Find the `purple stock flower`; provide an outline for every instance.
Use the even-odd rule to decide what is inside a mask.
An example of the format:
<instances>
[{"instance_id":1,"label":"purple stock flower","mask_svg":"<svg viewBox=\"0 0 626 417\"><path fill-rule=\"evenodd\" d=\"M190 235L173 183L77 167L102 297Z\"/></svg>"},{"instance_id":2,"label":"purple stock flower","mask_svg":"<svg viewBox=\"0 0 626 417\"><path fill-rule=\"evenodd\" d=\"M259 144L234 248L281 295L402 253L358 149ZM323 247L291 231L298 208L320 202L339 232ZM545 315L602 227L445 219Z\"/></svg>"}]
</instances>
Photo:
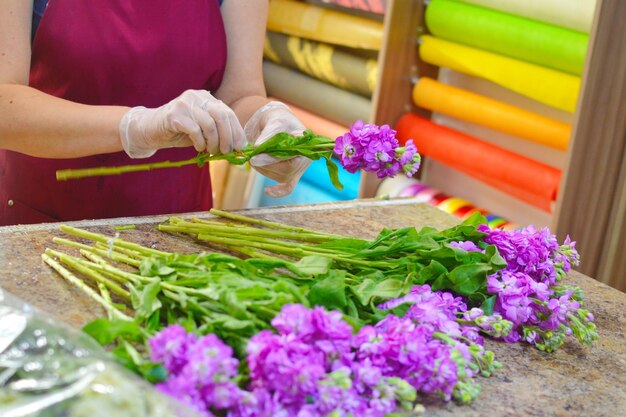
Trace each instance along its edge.
<instances>
[{"instance_id":1,"label":"purple stock flower","mask_svg":"<svg viewBox=\"0 0 626 417\"><path fill-rule=\"evenodd\" d=\"M349 132L337 138L335 144L334 151L339 157L341 163L346 170L353 173L360 169L370 172L376 172L379 178L392 177L400 172L404 172L411 177L418 169L421 159L412 140L407 141L404 147L400 147L396 136L396 132L387 125L378 126L373 124L367 124L360 120L352 125Z\"/></svg>"},{"instance_id":2,"label":"purple stock flower","mask_svg":"<svg viewBox=\"0 0 626 417\"><path fill-rule=\"evenodd\" d=\"M570 313L574 313L580 308L580 304L576 301L571 299L571 291L567 291L564 295L558 298L552 298L547 303L547 308L550 312L550 317L546 321L541 323L542 328L553 330L558 329L559 325L567 321L567 315Z\"/></svg>"},{"instance_id":3,"label":"purple stock flower","mask_svg":"<svg viewBox=\"0 0 626 417\"><path fill-rule=\"evenodd\" d=\"M159 390L182 401L198 410L203 416L212 416L211 410L222 410L232 408L241 398L242 392L232 380L237 374L239 361L233 357L233 350L216 336L211 334L198 338L187 332L179 325L173 325L164 329L149 340L152 360L162 362L170 374L165 382L158 385Z\"/></svg>"},{"instance_id":4,"label":"purple stock flower","mask_svg":"<svg viewBox=\"0 0 626 417\"><path fill-rule=\"evenodd\" d=\"M232 350L213 334L198 338L185 333L180 327L173 326L156 335L150 342L159 348L164 345L155 342L167 340L188 340L183 354L179 344L171 344L172 348L152 353L165 363L172 356L182 357L180 369L170 374L167 381L159 385L160 390L196 408L203 416L224 415L231 417L295 417L350 416L383 417L402 408L409 409L416 399L417 391L427 394L434 393L448 399L462 388L457 384L470 385L475 372L468 366L473 357L482 353L470 353L470 347L460 342L461 332L453 319L456 314L464 315L466 307L460 298L449 293L433 292L428 285L414 288L404 302L414 302L405 318L389 315L375 326L365 326L355 335L340 313L319 307L310 309L300 305L286 305L271 323L276 331L265 330L252 337L247 346L247 361L250 381L246 391L236 384L238 365ZM472 317L483 317L474 310L466 314ZM435 334L440 334L449 339L438 339ZM446 335L441 330L451 332Z\"/></svg>"},{"instance_id":5,"label":"purple stock flower","mask_svg":"<svg viewBox=\"0 0 626 417\"><path fill-rule=\"evenodd\" d=\"M400 157L399 160L400 164L404 166L405 165L411 163L414 157L417 153L417 148L414 144L413 140L411 139L406 142Z\"/></svg>"},{"instance_id":6,"label":"purple stock flower","mask_svg":"<svg viewBox=\"0 0 626 417\"><path fill-rule=\"evenodd\" d=\"M460 241L456 242L454 241L449 243L450 246L469 252L483 252L474 242L470 241Z\"/></svg>"},{"instance_id":7,"label":"purple stock flower","mask_svg":"<svg viewBox=\"0 0 626 417\"><path fill-rule=\"evenodd\" d=\"M355 173L360 167L362 152L362 148L360 144L354 140L350 133L347 133L337 138L335 144L334 151L339 157L341 164L349 173Z\"/></svg>"},{"instance_id":8,"label":"purple stock flower","mask_svg":"<svg viewBox=\"0 0 626 417\"><path fill-rule=\"evenodd\" d=\"M150 359L155 362L162 362L164 366L170 374L178 374L187 363L187 352L189 348L196 340L195 336L186 332L186 330L181 326L177 324L168 327L153 337L149 340L150 354Z\"/></svg>"},{"instance_id":9,"label":"purple stock flower","mask_svg":"<svg viewBox=\"0 0 626 417\"><path fill-rule=\"evenodd\" d=\"M513 331L503 339L508 342L524 340L546 350L554 350L563 343L564 336L574 333L581 342L590 343L598 337L593 323L582 324L571 317L588 313L581 309L580 303L572 297L572 290L563 291L564 287L556 286L573 265L578 265L579 256L574 243L567 237L563 245L559 245L555 235L551 234L548 228L536 229L532 226L516 231L492 230L486 225L481 225L478 230L486 233L485 242L496 246L500 254L507 262L506 268L488 277L486 290L497 295L494 312L503 316L513 323ZM579 292L576 297L581 297L579 289L573 289Z\"/></svg>"}]
</instances>

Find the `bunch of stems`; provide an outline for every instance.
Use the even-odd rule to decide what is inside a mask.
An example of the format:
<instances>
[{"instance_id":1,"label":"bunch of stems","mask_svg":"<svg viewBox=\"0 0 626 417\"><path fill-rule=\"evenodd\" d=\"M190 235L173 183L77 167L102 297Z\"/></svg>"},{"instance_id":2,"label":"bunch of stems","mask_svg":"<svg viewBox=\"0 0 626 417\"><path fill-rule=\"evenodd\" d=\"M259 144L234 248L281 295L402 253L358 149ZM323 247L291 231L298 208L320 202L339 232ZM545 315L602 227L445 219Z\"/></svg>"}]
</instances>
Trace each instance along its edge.
<instances>
[{"instance_id":1,"label":"bunch of stems","mask_svg":"<svg viewBox=\"0 0 626 417\"><path fill-rule=\"evenodd\" d=\"M342 236L264 220L224 211L212 209L210 213L225 219L231 220L238 223L226 223L195 218L188 220L175 217L171 217L167 223L158 225L158 229L165 232L191 234L199 240L234 251L249 255L250 248L257 249L252 256L264 257L273 256L268 253L292 259L300 259L307 256L317 255L326 257L333 260L337 267L345 267L349 270L356 268L374 268L382 270L391 269L398 266L392 262L361 259L343 251L318 246L319 244L347 238Z\"/></svg>"},{"instance_id":2,"label":"bunch of stems","mask_svg":"<svg viewBox=\"0 0 626 417\"><path fill-rule=\"evenodd\" d=\"M166 281L156 277L142 276L138 269L142 261L153 256L163 257L176 255L175 254L150 248L115 237L111 237L66 225L62 225L60 230L76 237L90 240L94 242L92 246L72 240L56 237L52 240L56 243L79 250L82 257L73 256L58 250L47 248L42 256L43 261L55 270L66 280L80 289L89 297L105 309L109 318L132 321L137 318L124 312L131 303L133 294L139 294L147 285L159 281L162 296L173 308L194 313L197 323L210 323L227 315L226 311L219 301L217 291L211 291L211 285L208 281L201 288L197 288L184 281ZM94 290L81 276L93 281L100 292ZM255 320L256 325L267 327L266 320ZM124 304L119 304L113 301L111 294L115 294ZM271 277L270 282L274 282L282 277Z\"/></svg>"}]
</instances>

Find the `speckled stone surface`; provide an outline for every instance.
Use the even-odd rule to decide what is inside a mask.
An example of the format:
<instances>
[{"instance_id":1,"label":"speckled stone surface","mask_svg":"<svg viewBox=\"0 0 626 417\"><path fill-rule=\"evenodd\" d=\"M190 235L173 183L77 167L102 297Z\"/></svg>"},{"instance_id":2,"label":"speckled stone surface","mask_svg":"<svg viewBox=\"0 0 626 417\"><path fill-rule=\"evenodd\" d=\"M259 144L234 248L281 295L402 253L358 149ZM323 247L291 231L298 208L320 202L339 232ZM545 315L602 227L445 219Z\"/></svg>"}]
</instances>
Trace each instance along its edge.
<instances>
[{"instance_id":1,"label":"speckled stone surface","mask_svg":"<svg viewBox=\"0 0 626 417\"><path fill-rule=\"evenodd\" d=\"M436 402L427 404L426 416L496 417L501 416L626 416L626 295L579 273L572 272L566 281L582 288L587 296L587 308L594 313L601 339L591 347L583 347L570 338L557 353L547 354L525 345L487 341L487 346L504 365L492 378L478 378L484 390L474 404L463 406ZM67 284L40 260L45 247L56 248L51 237L62 236L57 224L40 225L0 227L0 287L20 297L55 317L74 326L80 326L104 312L88 300L82 292ZM361 201L343 203L248 210L245 214L304 227L366 238L374 237L382 227L429 226L444 228L454 225L458 220L433 207L414 203L409 200ZM115 234L114 226L134 224L136 229L119 232L124 239L170 251L197 252L207 248L189 240L164 234L155 230L153 226L167 217L144 217L76 222L71 225L110 235ZM203 213L194 217L209 217Z\"/></svg>"}]
</instances>

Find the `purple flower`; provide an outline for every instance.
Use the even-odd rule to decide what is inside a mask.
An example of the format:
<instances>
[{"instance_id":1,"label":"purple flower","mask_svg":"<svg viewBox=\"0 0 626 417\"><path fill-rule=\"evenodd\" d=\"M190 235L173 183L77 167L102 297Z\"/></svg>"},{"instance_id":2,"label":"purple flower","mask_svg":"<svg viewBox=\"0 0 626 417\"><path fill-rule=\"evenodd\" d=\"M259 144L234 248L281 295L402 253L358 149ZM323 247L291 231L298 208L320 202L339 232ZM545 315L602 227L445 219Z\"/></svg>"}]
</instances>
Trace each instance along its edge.
<instances>
[{"instance_id":1,"label":"purple flower","mask_svg":"<svg viewBox=\"0 0 626 417\"><path fill-rule=\"evenodd\" d=\"M403 165L409 164L417 153L417 148L414 144L412 138L406 142L404 147L398 149L401 149L399 160L400 164Z\"/></svg>"},{"instance_id":2,"label":"purple flower","mask_svg":"<svg viewBox=\"0 0 626 417\"><path fill-rule=\"evenodd\" d=\"M362 148L360 144L354 141L354 137L349 134L351 133L347 133L337 138L335 144L334 151L339 157L342 165L349 173L355 173L360 167L362 152Z\"/></svg>"},{"instance_id":3,"label":"purple flower","mask_svg":"<svg viewBox=\"0 0 626 417\"><path fill-rule=\"evenodd\" d=\"M554 330L558 329L560 325L565 323L568 321L567 314L574 313L580 308L580 304L576 301L571 299L571 291L567 291L564 295L558 298L552 298L547 303L547 308L550 312L550 318L541 324L544 329Z\"/></svg>"},{"instance_id":4,"label":"purple flower","mask_svg":"<svg viewBox=\"0 0 626 417\"><path fill-rule=\"evenodd\" d=\"M241 400L243 393L235 383L234 379L237 375L239 361L234 358L232 349L216 336L211 334L198 338L187 332L179 325L172 325L160 332L149 340L152 360L163 362L169 372L169 378L157 386L161 391L193 407L205 416L213 416L211 411L229 409Z\"/></svg>"},{"instance_id":5,"label":"purple flower","mask_svg":"<svg viewBox=\"0 0 626 417\"><path fill-rule=\"evenodd\" d=\"M454 241L449 243L450 246L469 252L485 252L479 248L474 242L470 241L464 241L454 242Z\"/></svg>"},{"instance_id":6,"label":"purple flower","mask_svg":"<svg viewBox=\"0 0 626 417\"><path fill-rule=\"evenodd\" d=\"M335 144L334 151L339 157L341 163L348 172L355 172L360 169L370 172L376 172L379 178L392 177L404 171L408 176L412 176L419 167L421 159L413 142L409 140L404 147L400 147L396 136L396 132L387 125L379 126L372 124L367 124L360 120L352 125L349 132L337 138Z\"/></svg>"},{"instance_id":7,"label":"purple flower","mask_svg":"<svg viewBox=\"0 0 626 417\"><path fill-rule=\"evenodd\" d=\"M210 334L201 338L189 347L188 352L188 362L181 373L186 375L187 378L197 381L198 385L208 385L216 383L223 383L228 381L237 374L238 360L232 357L233 353L232 349L213 334Z\"/></svg>"},{"instance_id":8,"label":"purple flower","mask_svg":"<svg viewBox=\"0 0 626 417\"><path fill-rule=\"evenodd\" d=\"M207 405L200 392L197 388L194 381L181 375L176 376L170 376L165 382L157 384L157 389L163 393L176 399L198 411L202 416L209 417L214 415L208 411Z\"/></svg>"},{"instance_id":9,"label":"purple flower","mask_svg":"<svg viewBox=\"0 0 626 417\"><path fill-rule=\"evenodd\" d=\"M575 317L587 314L576 299L582 299L578 288L557 285L573 265L579 264L579 256L574 243L567 237L563 245L559 245L555 236L546 227L538 230L531 226L518 231L491 230L488 226L481 225L478 230L486 233L485 242L496 246L500 254L507 262L506 268L488 277L487 288L489 292L497 295L494 312L512 321L513 331L503 338L508 342L525 340L544 350L552 351L562 345L565 335L573 334L583 343L590 343L598 337L593 323L583 323Z\"/></svg>"},{"instance_id":10,"label":"purple flower","mask_svg":"<svg viewBox=\"0 0 626 417\"><path fill-rule=\"evenodd\" d=\"M196 340L195 336L186 332L182 326L175 324L164 329L149 340L150 354L150 359L155 362L162 362L164 367L172 374L178 374L187 363L187 352L189 348Z\"/></svg>"},{"instance_id":11,"label":"purple flower","mask_svg":"<svg viewBox=\"0 0 626 417\"><path fill-rule=\"evenodd\" d=\"M389 163L394 160L395 153L395 149L397 146L397 140L391 140L385 137L382 137L378 140L373 140L368 143L365 148L363 159L367 165L365 168L368 171L377 171L382 168L383 168Z\"/></svg>"}]
</instances>

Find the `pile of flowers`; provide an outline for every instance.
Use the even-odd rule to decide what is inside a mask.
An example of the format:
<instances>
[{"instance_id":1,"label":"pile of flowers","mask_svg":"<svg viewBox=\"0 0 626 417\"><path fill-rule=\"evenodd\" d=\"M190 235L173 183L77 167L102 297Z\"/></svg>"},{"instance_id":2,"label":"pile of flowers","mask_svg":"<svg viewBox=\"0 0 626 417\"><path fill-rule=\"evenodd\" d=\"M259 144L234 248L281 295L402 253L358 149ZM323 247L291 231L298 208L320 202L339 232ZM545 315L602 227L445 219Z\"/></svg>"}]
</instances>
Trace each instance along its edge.
<instances>
[{"instance_id":1,"label":"pile of flowers","mask_svg":"<svg viewBox=\"0 0 626 417\"><path fill-rule=\"evenodd\" d=\"M572 267L579 264L579 255L568 236L561 246L548 228L536 229L532 226L520 230L506 231L497 229L493 230L485 225L479 225L478 230L485 233L484 243L495 245L507 264L505 268L487 277L487 291L495 296L494 311L513 323L513 330L502 339L510 343L523 340L543 350L554 351L562 345L566 336L573 334L581 343L589 344L598 338L593 315L587 310L582 308L583 296L580 289L561 284L561 280ZM453 245L468 251L481 251L480 247L470 241L453 243Z\"/></svg>"},{"instance_id":2,"label":"pile of flowers","mask_svg":"<svg viewBox=\"0 0 626 417\"><path fill-rule=\"evenodd\" d=\"M408 140L404 147L400 147L396 136L396 132L387 125L379 126L372 124L367 124L359 120L351 126L350 131L336 139L334 151L339 157L342 165L347 171L353 173L361 169L370 172L376 172L379 178L392 177L403 171L409 177L416 173L420 166L421 158L412 140Z\"/></svg>"},{"instance_id":3,"label":"pile of flowers","mask_svg":"<svg viewBox=\"0 0 626 417\"><path fill-rule=\"evenodd\" d=\"M151 360L163 363L170 377L158 387L164 392L192 406L206 416L221 412L233 417L298 416L385 416L400 409L410 410L414 408L419 395L437 395L446 400L454 399L460 402L469 402L479 394L480 388L473 378L480 373L489 374L497 365L491 352L484 350L478 331L499 335L507 334L512 325L496 315L485 321L483 312L478 309L468 310L462 299L446 292L433 292L428 285L414 287L409 295L386 303L380 308L389 309L405 304L411 305L403 317L391 314L374 326L364 326L356 334L338 311L326 311L323 307L307 308L298 304L287 305L272 321L273 331L265 330L252 337L247 348L247 375L237 375L240 364L229 347L213 334L199 338L187 332L179 325L170 326L150 339ZM244 386L238 386L237 381L248 381Z\"/></svg>"}]
</instances>

